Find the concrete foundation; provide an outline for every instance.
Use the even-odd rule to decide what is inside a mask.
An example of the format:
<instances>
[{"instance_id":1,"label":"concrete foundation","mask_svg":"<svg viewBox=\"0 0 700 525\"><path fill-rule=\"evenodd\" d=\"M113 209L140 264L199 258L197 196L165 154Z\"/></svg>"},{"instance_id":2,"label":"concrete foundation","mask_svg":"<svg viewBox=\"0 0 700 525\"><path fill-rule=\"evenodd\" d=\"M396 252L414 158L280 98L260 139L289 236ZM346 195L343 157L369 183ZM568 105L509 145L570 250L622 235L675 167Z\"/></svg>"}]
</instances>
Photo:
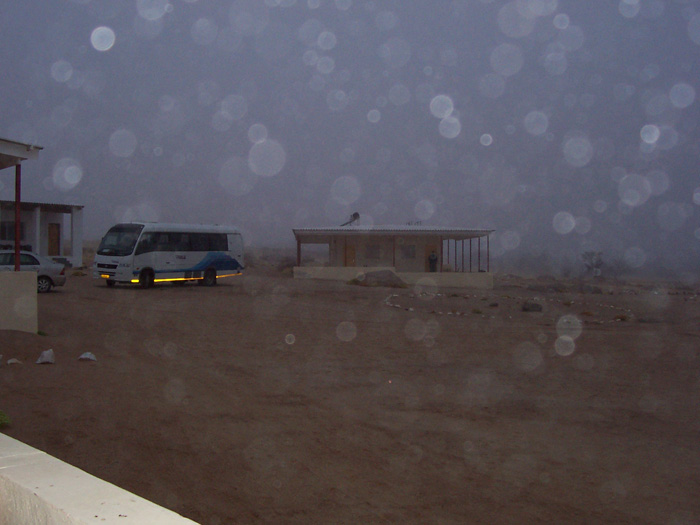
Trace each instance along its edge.
<instances>
[{"instance_id":1,"label":"concrete foundation","mask_svg":"<svg viewBox=\"0 0 700 525\"><path fill-rule=\"evenodd\" d=\"M49 455L0 433L0 525L21 524L42 524L73 525L90 523L121 524L135 523L142 524L183 525L196 523L175 513L82 471Z\"/></svg>"},{"instance_id":2,"label":"concrete foundation","mask_svg":"<svg viewBox=\"0 0 700 525\"><path fill-rule=\"evenodd\" d=\"M418 285L429 289L436 288L466 288L493 289L493 274L486 272L472 273L450 272L437 272L433 273L419 272L396 272L394 267L332 267L298 266L293 268L294 279L315 279L341 281L346 282L366 273L383 270L391 270L401 279L409 285Z\"/></svg>"}]
</instances>

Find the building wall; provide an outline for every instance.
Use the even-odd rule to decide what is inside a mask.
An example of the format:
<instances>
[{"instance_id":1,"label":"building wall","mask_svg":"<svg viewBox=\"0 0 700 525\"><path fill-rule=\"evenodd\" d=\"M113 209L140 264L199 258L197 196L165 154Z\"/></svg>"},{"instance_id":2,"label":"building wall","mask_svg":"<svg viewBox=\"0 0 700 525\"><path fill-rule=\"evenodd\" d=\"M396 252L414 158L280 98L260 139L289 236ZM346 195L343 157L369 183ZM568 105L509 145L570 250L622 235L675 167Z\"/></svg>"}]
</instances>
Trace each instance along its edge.
<instances>
[{"instance_id":1,"label":"building wall","mask_svg":"<svg viewBox=\"0 0 700 525\"><path fill-rule=\"evenodd\" d=\"M49 254L49 224L59 224L61 229L60 234L60 244L59 255L66 255L63 251L63 244L62 239L64 235L64 214L58 213L50 213L42 212L41 217L40 232L41 230L39 253L42 254Z\"/></svg>"},{"instance_id":2,"label":"building wall","mask_svg":"<svg viewBox=\"0 0 700 525\"><path fill-rule=\"evenodd\" d=\"M20 241L23 246L30 246L32 251L45 256L49 256L49 224L58 224L60 229L59 241L59 251L58 256L68 256L73 266L82 266L82 209L74 207L70 215L63 213L43 211L39 205L32 210L22 210L20 220L23 226L23 235ZM0 223L14 223L14 207L1 206L0 211ZM6 245L14 244L13 235L0 238L0 244ZM65 239L69 239L72 247L71 253L66 252Z\"/></svg>"},{"instance_id":3,"label":"building wall","mask_svg":"<svg viewBox=\"0 0 700 525\"><path fill-rule=\"evenodd\" d=\"M329 266L340 267L346 266L346 253L355 254L355 267L395 267L398 272L424 272L427 268L426 263L430 248L434 248L439 258L440 252L440 241L434 237L426 236L388 236L384 237L351 235L331 238Z\"/></svg>"}]
</instances>

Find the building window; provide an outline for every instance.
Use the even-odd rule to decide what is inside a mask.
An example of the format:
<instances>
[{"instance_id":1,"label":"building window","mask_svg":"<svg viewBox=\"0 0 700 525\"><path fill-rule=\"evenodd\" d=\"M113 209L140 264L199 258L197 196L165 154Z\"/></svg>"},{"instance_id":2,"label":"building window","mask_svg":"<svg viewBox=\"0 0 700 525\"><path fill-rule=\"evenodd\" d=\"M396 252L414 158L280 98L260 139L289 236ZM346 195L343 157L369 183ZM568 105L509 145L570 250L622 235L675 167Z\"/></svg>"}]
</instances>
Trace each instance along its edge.
<instances>
[{"instance_id":1,"label":"building window","mask_svg":"<svg viewBox=\"0 0 700 525\"><path fill-rule=\"evenodd\" d=\"M414 245L403 245L402 247L401 245L401 250L402 258L405 259L415 259L416 257L416 246Z\"/></svg>"},{"instance_id":2,"label":"building window","mask_svg":"<svg viewBox=\"0 0 700 525\"><path fill-rule=\"evenodd\" d=\"M366 259L373 259L377 260L380 259L380 245L376 244L370 244L366 245Z\"/></svg>"},{"instance_id":3,"label":"building window","mask_svg":"<svg viewBox=\"0 0 700 525\"><path fill-rule=\"evenodd\" d=\"M15 240L15 222L3 221L5 222L0 222L0 239L5 240ZM20 222L20 240L25 240L25 224L22 222Z\"/></svg>"}]
</instances>

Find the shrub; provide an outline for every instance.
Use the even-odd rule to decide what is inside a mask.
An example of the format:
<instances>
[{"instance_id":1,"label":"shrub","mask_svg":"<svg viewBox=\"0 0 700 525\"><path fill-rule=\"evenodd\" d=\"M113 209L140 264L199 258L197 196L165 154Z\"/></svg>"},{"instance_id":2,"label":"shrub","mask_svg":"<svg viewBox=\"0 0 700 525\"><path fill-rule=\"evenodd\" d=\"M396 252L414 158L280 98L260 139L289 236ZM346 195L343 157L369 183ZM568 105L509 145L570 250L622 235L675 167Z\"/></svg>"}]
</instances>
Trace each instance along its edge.
<instances>
[{"instance_id":1,"label":"shrub","mask_svg":"<svg viewBox=\"0 0 700 525\"><path fill-rule=\"evenodd\" d=\"M11 422L9 417L2 411L0 411L0 428L4 427L5 426L10 425Z\"/></svg>"}]
</instances>

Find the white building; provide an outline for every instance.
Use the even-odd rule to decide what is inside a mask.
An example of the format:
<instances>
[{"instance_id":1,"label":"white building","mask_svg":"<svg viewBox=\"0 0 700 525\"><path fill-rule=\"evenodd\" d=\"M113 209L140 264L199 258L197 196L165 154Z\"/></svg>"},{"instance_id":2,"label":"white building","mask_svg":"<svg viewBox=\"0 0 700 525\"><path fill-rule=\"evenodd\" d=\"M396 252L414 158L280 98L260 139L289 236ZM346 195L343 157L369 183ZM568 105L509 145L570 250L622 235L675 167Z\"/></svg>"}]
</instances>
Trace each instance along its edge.
<instances>
[{"instance_id":1,"label":"white building","mask_svg":"<svg viewBox=\"0 0 700 525\"><path fill-rule=\"evenodd\" d=\"M20 243L23 249L27 249L48 257L61 257L67 259L73 267L82 267L83 233L83 205L31 202L22 201L20 207ZM0 200L0 246L4 249L13 249L15 234L15 201Z\"/></svg>"}]
</instances>

